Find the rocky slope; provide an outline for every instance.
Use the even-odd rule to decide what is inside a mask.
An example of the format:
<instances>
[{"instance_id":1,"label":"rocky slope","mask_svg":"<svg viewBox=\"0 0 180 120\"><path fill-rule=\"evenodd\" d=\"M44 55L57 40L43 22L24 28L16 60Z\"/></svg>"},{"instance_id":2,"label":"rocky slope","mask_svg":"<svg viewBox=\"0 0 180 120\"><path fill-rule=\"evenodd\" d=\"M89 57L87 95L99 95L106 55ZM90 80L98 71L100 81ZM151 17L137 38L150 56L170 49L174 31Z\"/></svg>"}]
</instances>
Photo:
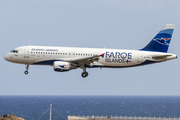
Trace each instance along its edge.
<instances>
[{"instance_id":1,"label":"rocky slope","mask_svg":"<svg viewBox=\"0 0 180 120\"><path fill-rule=\"evenodd\" d=\"M17 116L13 114L9 116L9 115L0 116L0 120L26 120L20 117L15 117Z\"/></svg>"}]
</instances>

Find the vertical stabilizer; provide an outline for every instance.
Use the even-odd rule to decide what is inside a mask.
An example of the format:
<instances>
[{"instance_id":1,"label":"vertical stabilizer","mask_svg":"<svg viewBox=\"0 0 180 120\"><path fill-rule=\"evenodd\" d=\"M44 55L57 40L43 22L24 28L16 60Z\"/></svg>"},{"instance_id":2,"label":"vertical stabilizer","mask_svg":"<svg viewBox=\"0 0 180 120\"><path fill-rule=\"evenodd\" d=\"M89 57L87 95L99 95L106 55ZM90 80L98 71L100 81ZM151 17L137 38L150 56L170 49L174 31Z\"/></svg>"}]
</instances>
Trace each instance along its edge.
<instances>
[{"instance_id":1,"label":"vertical stabilizer","mask_svg":"<svg viewBox=\"0 0 180 120\"><path fill-rule=\"evenodd\" d=\"M174 28L175 25L173 24L168 24L164 26L161 30L149 43L149 44L142 49L141 50L147 51L162 52L167 52L168 50L169 45L170 43Z\"/></svg>"}]
</instances>

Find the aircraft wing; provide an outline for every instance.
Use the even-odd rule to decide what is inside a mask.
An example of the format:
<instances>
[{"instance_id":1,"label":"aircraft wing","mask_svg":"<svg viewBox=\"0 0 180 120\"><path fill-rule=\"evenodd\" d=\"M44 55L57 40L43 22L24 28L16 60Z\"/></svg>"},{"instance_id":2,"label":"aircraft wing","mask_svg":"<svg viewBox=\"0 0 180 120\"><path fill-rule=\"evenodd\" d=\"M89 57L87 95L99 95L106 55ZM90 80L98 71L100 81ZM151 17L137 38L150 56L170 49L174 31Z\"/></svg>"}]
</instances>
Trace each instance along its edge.
<instances>
[{"instance_id":1,"label":"aircraft wing","mask_svg":"<svg viewBox=\"0 0 180 120\"><path fill-rule=\"evenodd\" d=\"M71 62L77 64L89 64L95 62L93 61L98 61L99 59L99 57L104 56L105 53L104 53L100 55L96 55L88 57L81 58L68 60L66 61Z\"/></svg>"}]
</instances>

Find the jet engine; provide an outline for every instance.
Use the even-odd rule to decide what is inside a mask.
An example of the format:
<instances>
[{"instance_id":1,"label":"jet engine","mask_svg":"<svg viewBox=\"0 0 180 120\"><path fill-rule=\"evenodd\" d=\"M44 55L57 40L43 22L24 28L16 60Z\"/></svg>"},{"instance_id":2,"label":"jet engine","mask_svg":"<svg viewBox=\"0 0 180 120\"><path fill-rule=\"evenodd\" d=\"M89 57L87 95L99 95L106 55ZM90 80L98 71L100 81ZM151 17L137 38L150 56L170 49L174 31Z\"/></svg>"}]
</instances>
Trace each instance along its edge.
<instances>
[{"instance_id":1,"label":"jet engine","mask_svg":"<svg viewBox=\"0 0 180 120\"><path fill-rule=\"evenodd\" d=\"M71 66L69 62L57 61L55 61L54 64L54 71L63 72L71 70Z\"/></svg>"}]
</instances>

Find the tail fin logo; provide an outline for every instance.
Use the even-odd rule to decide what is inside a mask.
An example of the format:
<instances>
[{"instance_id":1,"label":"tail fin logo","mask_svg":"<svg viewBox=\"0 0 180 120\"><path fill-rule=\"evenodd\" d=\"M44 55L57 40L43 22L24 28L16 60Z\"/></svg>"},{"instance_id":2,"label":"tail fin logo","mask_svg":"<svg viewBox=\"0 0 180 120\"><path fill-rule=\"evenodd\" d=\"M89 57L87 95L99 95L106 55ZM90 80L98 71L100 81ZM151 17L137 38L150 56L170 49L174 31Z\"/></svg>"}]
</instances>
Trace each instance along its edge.
<instances>
[{"instance_id":1,"label":"tail fin logo","mask_svg":"<svg viewBox=\"0 0 180 120\"><path fill-rule=\"evenodd\" d=\"M152 40L156 41L161 44L165 45L169 45L170 39L171 38L164 38L158 39L160 38L156 38Z\"/></svg>"}]
</instances>

